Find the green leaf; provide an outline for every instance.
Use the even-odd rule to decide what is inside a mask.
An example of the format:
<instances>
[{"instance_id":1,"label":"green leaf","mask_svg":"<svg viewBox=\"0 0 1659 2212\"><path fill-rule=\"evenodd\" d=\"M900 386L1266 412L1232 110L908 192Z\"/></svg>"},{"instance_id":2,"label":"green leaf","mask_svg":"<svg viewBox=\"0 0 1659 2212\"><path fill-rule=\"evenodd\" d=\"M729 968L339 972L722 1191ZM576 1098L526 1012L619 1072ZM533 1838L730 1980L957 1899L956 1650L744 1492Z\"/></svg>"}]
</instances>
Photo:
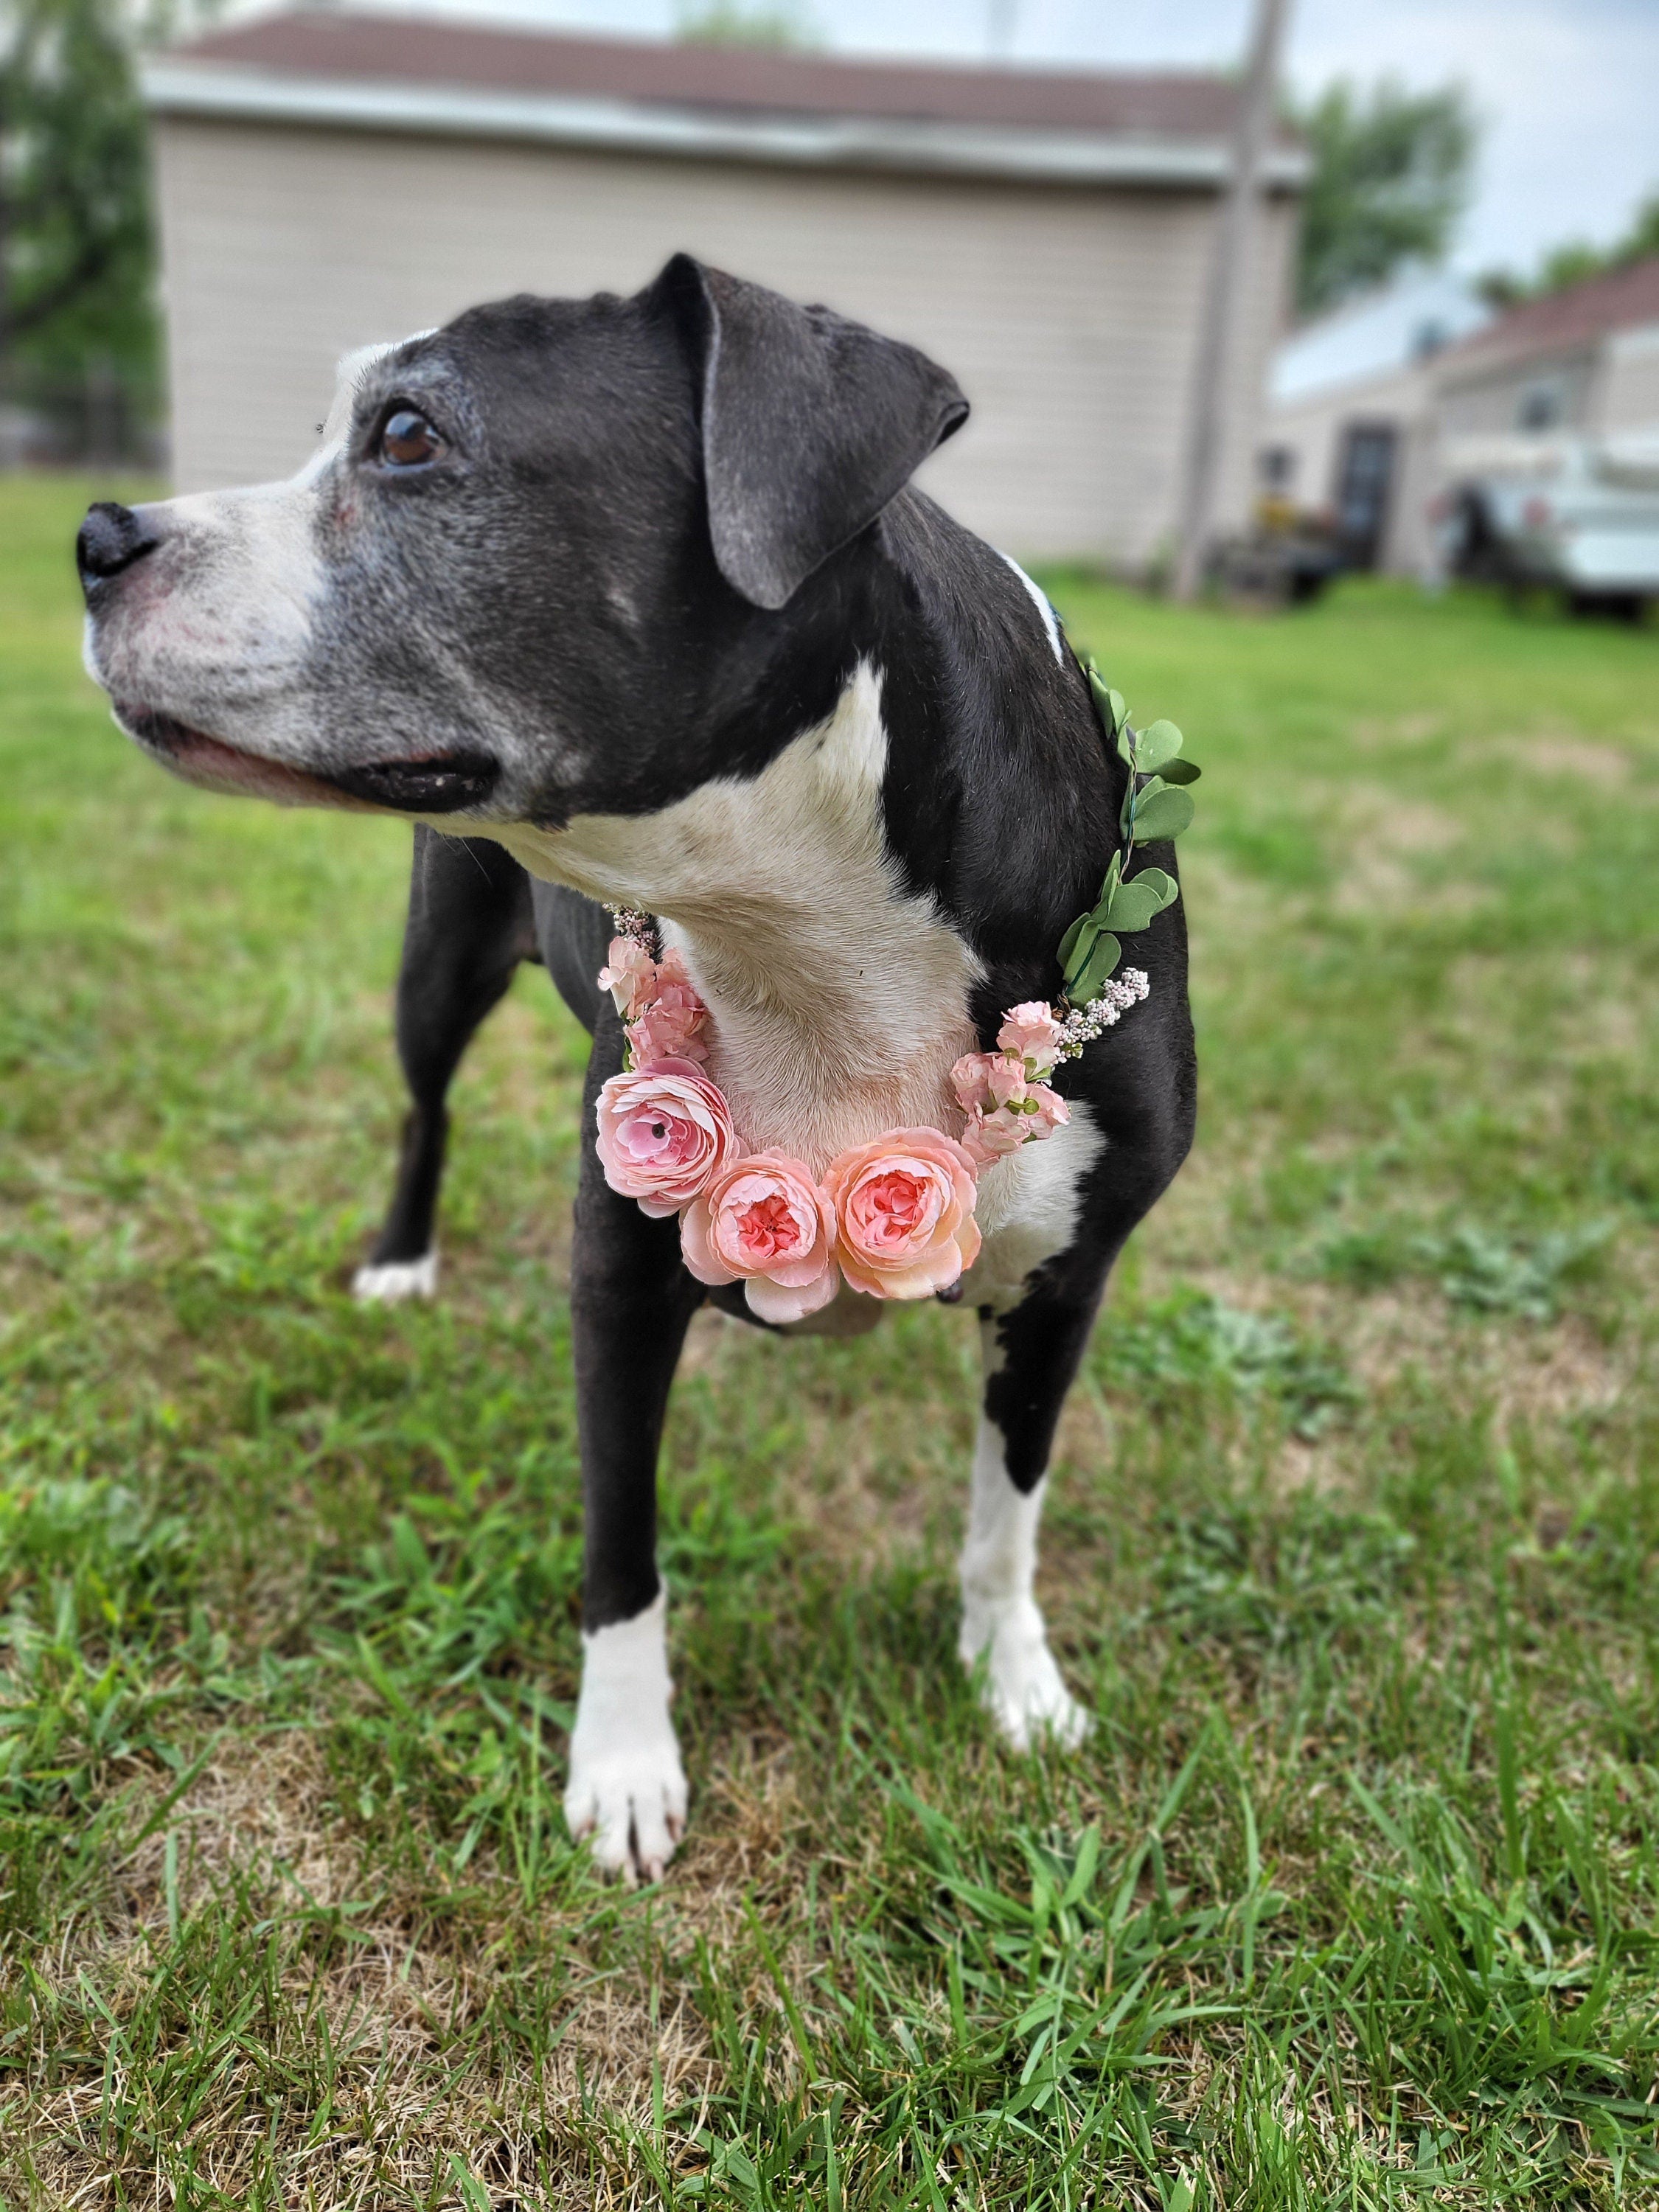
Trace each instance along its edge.
<instances>
[{"instance_id":1,"label":"green leaf","mask_svg":"<svg viewBox=\"0 0 1659 2212\"><path fill-rule=\"evenodd\" d=\"M1114 851L1102 882L1097 908L1109 905L1121 879L1123 857L1121 852Z\"/></svg>"},{"instance_id":2,"label":"green leaf","mask_svg":"<svg viewBox=\"0 0 1659 2212\"><path fill-rule=\"evenodd\" d=\"M1152 868L1141 871L1131 880L1118 886L1107 913L1098 915L1102 924L1118 933L1131 933L1143 929L1178 896L1178 884L1162 869Z\"/></svg>"},{"instance_id":3,"label":"green leaf","mask_svg":"<svg viewBox=\"0 0 1659 2212\"><path fill-rule=\"evenodd\" d=\"M1079 925L1073 925L1078 933L1073 941L1071 951L1063 964L1063 985L1067 996L1073 995L1073 986L1089 963L1101 933L1098 926L1091 916L1085 916Z\"/></svg>"},{"instance_id":4,"label":"green leaf","mask_svg":"<svg viewBox=\"0 0 1659 2212\"><path fill-rule=\"evenodd\" d=\"M1135 765L1142 773L1155 773L1181 752L1184 740L1181 730L1171 722L1161 719L1137 735L1134 744Z\"/></svg>"},{"instance_id":5,"label":"green leaf","mask_svg":"<svg viewBox=\"0 0 1659 2212\"><path fill-rule=\"evenodd\" d=\"M1165 784L1178 785L1189 785L1197 781L1200 777L1201 770L1196 764L1184 759L1177 759L1167 763L1159 772Z\"/></svg>"},{"instance_id":6,"label":"green leaf","mask_svg":"<svg viewBox=\"0 0 1659 2212\"><path fill-rule=\"evenodd\" d=\"M1121 947L1116 937L1109 933L1101 933L1097 938L1091 952L1075 985L1067 985L1067 994L1076 1005L1086 1005L1100 995L1121 957Z\"/></svg>"},{"instance_id":7,"label":"green leaf","mask_svg":"<svg viewBox=\"0 0 1659 2212\"><path fill-rule=\"evenodd\" d=\"M1091 926L1091 916L1085 915L1079 917L1066 931L1058 948L1057 959L1063 971L1068 969L1081 933L1085 927Z\"/></svg>"},{"instance_id":8,"label":"green leaf","mask_svg":"<svg viewBox=\"0 0 1659 2212\"><path fill-rule=\"evenodd\" d=\"M1088 663L1086 671L1097 714L1108 738L1115 737L1122 726L1127 710L1121 695L1107 685L1092 660Z\"/></svg>"},{"instance_id":9,"label":"green leaf","mask_svg":"<svg viewBox=\"0 0 1659 2212\"><path fill-rule=\"evenodd\" d=\"M1156 842L1177 837L1190 823L1195 812L1194 803L1187 792L1159 783L1154 787L1149 787L1138 801L1134 817L1134 832L1137 842Z\"/></svg>"}]
</instances>

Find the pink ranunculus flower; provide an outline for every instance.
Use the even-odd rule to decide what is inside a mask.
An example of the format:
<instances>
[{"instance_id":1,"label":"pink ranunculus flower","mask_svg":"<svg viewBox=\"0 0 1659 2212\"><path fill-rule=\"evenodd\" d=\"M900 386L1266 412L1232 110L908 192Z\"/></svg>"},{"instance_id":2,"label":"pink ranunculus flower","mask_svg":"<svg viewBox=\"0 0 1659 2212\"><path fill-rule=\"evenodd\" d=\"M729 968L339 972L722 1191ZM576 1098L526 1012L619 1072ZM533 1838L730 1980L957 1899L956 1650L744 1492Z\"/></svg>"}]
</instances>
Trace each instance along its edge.
<instances>
[{"instance_id":1,"label":"pink ranunculus flower","mask_svg":"<svg viewBox=\"0 0 1659 2212\"><path fill-rule=\"evenodd\" d=\"M973 1215L975 1193L973 1158L961 1146L934 1127L892 1129L872 1142L844 1151L828 1168L823 1185L835 1204L840 1267L850 1287L880 1298L918 1298L950 1287L978 1255L981 1238Z\"/></svg>"},{"instance_id":2,"label":"pink ranunculus flower","mask_svg":"<svg viewBox=\"0 0 1659 2212\"><path fill-rule=\"evenodd\" d=\"M779 1324L799 1320L831 1303L840 1285L836 1257L836 1217L831 1200L803 1164L781 1152L768 1151L739 1158L722 1170L681 1217L682 1253L690 1272L702 1282L717 1285L744 1279L747 1303L758 1317Z\"/></svg>"},{"instance_id":3,"label":"pink ranunculus flower","mask_svg":"<svg viewBox=\"0 0 1659 2212\"><path fill-rule=\"evenodd\" d=\"M619 1194L637 1200L647 1214L659 1218L677 1212L692 1202L738 1152L738 1142L724 1095L690 1059L666 1058L606 1080L597 1103L598 1152L608 1185Z\"/></svg>"},{"instance_id":4,"label":"pink ranunculus flower","mask_svg":"<svg viewBox=\"0 0 1659 2212\"><path fill-rule=\"evenodd\" d=\"M607 965L596 977L599 988L611 991L618 1015L626 1022L634 1019L653 994L659 969L648 951L637 939L618 936L611 940Z\"/></svg>"},{"instance_id":5,"label":"pink ranunculus flower","mask_svg":"<svg viewBox=\"0 0 1659 2212\"><path fill-rule=\"evenodd\" d=\"M1034 1076L1045 1075L1057 1062L1064 1033L1060 1024L1054 1018L1050 1006L1043 1001L1027 1001L1007 1010L996 1042L1004 1051L1013 1054L1023 1063L1030 1061Z\"/></svg>"}]
</instances>

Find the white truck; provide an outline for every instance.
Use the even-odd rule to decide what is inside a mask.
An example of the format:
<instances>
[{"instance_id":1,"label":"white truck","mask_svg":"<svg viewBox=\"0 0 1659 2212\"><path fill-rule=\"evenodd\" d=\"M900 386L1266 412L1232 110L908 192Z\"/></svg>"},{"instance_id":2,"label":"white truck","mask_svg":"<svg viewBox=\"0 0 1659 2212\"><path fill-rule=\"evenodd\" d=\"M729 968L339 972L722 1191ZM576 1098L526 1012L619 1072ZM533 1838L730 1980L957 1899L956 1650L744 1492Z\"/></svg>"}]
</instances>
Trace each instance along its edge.
<instances>
[{"instance_id":1,"label":"white truck","mask_svg":"<svg viewBox=\"0 0 1659 2212\"><path fill-rule=\"evenodd\" d=\"M1445 453L1447 487L1435 504L1441 555L1448 574L1514 588L1547 587L1560 592L1575 611L1610 613L1638 622L1659 595L1659 427L1650 431L1604 438L1575 437L1461 440Z\"/></svg>"}]
</instances>

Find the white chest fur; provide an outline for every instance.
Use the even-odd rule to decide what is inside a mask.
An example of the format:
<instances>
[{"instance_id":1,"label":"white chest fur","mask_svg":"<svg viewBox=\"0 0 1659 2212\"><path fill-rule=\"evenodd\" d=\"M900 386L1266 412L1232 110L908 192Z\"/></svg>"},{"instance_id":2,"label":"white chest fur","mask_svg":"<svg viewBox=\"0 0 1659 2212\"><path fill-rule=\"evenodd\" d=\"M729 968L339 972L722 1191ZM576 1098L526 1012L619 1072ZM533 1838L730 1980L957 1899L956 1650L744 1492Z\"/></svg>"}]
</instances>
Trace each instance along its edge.
<instances>
[{"instance_id":1,"label":"white chest fur","mask_svg":"<svg viewBox=\"0 0 1659 2212\"><path fill-rule=\"evenodd\" d=\"M958 1126L948 1073L957 1056L975 1048L968 995L983 971L975 955L929 900L908 895L884 839L880 797L888 755L878 674L862 663L827 721L795 738L757 777L715 780L651 816L580 816L561 832L517 824L489 830L531 872L613 905L635 905L661 917L712 1012L709 1072L726 1093L738 1131L750 1148L781 1148L820 1173L838 1151L902 1125ZM977 1210L986 1248L966 1286L969 1297L999 1305L1012 1303L1028 1271L1072 1241L1079 1182L1100 1152L1103 1139L1081 1109L1069 1127L984 1172Z\"/></svg>"},{"instance_id":2,"label":"white chest fur","mask_svg":"<svg viewBox=\"0 0 1659 2212\"><path fill-rule=\"evenodd\" d=\"M827 721L797 738L757 777L714 781L649 817L579 817L559 833L520 827L495 831L528 869L609 902L638 905L664 918L712 1012L711 1074L726 1092L739 1131L751 1148L781 1147L820 1172L838 1151L898 1125L950 1125L949 1068L975 1042L967 996L981 971L974 954L928 900L908 896L884 841L880 796L888 755L878 674L862 663Z\"/></svg>"}]
</instances>

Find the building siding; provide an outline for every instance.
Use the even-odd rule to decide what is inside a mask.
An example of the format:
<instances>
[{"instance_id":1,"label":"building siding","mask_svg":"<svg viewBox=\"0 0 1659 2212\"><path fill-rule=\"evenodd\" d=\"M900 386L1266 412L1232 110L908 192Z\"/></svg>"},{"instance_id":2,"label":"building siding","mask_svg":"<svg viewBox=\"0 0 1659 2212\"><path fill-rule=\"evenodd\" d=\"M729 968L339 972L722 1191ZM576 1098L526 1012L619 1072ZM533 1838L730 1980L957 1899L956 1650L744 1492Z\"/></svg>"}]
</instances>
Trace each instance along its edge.
<instances>
[{"instance_id":1,"label":"building siding","mask_svg":"<svg viewBox=\"0 0 1659 2212\"><path fill-rule=\"evenodd\" d=\"M1216 204L1210 194L789 171L727 163L168 117L156 129L177 482L185 490L289 473L311 449L342 353L441 322L474 302L522 290L569 295L637 289L678 247L799 298L820 300L925 349L956 374L975 407L969 426L928 465L922 480L937 498L993 540L1030 556L1142 562L1167 538L1174 520L1199 307ZM1265 362L1280 328L1293 217L1290 201L1275 200L1258 234L1246 355L1233 394L1225 507L1234 519L1246 504Z\"/></svg>"}]
</instances>

